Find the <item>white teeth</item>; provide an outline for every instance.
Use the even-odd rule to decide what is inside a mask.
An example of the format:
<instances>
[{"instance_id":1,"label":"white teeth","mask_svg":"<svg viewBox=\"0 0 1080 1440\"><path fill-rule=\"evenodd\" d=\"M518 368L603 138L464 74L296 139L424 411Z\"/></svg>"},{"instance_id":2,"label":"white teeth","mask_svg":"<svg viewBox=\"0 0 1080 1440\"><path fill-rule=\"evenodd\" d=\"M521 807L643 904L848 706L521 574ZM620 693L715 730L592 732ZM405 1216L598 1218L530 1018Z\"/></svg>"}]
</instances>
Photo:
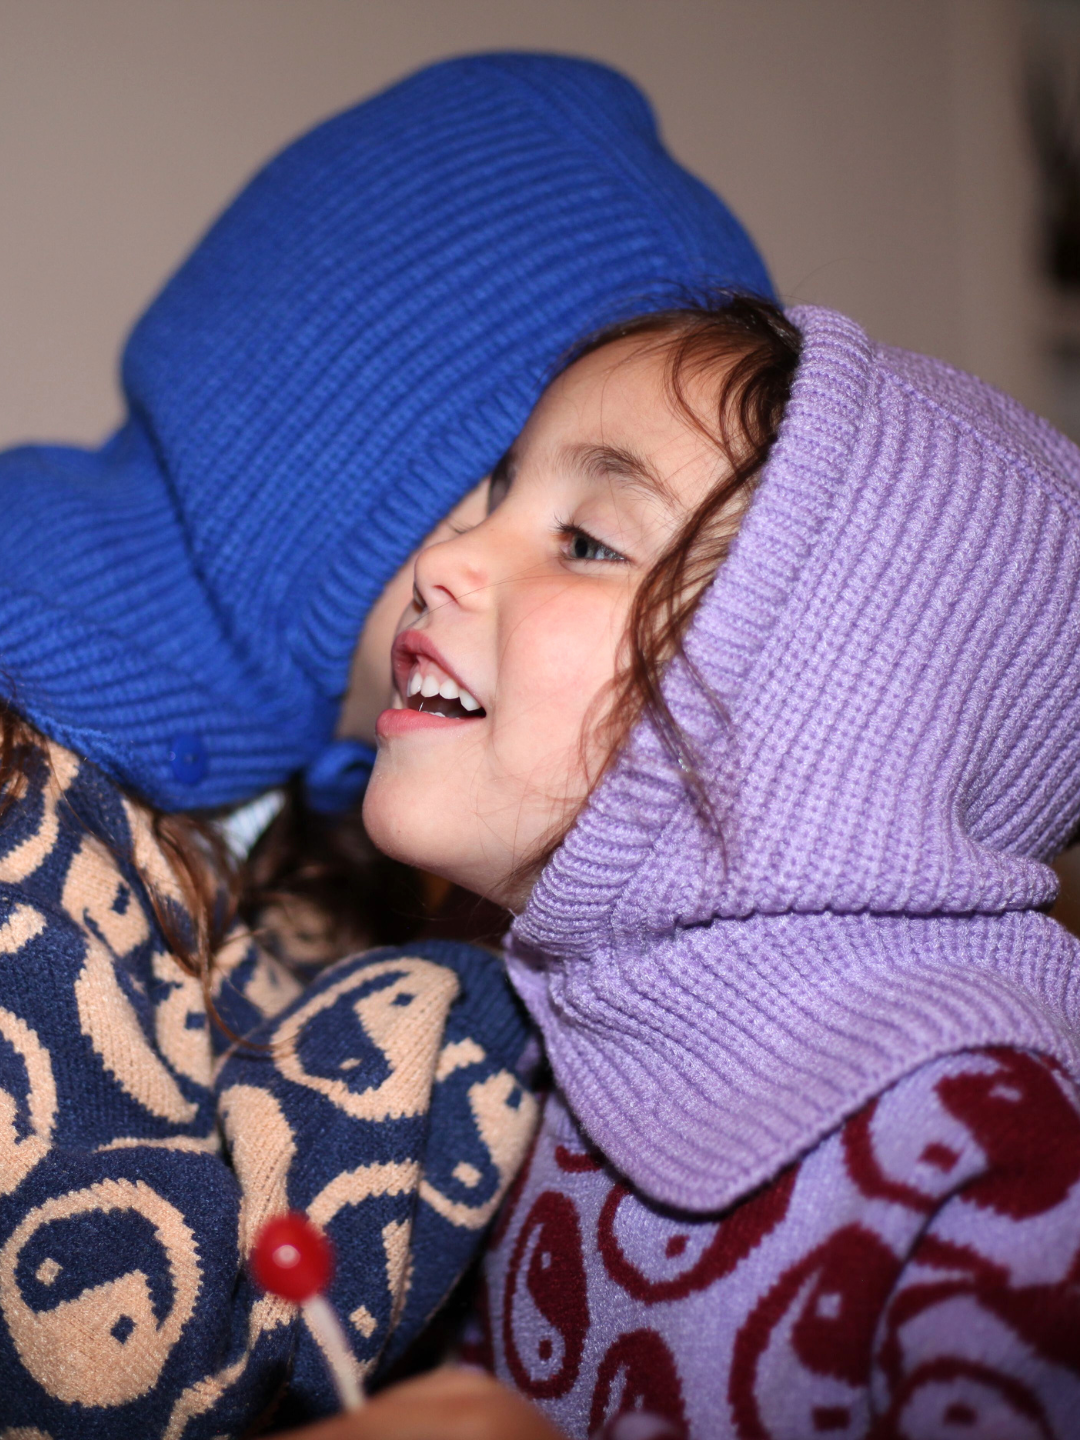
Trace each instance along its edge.
<instances>
[{"instance_id":1,"label":"white teeth","mask_svg":"<svg viewBox=\"0 0 1080 1440\"><path fill-rule=\"evenodd\" d=\"M452 678L440 670L438 675L431 672L423 673L419 664L416 664L409 676L406 688L406 700L418 694L427 699L438 696L449 701L458 700L466 712L475 712L482 708L478 701Z\"/></svg>"}]
</instances>

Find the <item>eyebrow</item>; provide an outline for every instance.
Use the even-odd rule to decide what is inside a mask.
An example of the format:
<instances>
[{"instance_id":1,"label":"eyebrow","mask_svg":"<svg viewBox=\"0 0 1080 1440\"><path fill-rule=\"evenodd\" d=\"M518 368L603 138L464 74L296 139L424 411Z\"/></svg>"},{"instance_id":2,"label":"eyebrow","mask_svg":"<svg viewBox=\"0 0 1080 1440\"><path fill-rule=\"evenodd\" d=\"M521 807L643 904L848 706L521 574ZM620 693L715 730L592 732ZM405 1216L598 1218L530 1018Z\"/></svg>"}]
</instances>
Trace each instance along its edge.
<instances>
[{"instance_id":1,"label":"eyebrow","mask_svg":"<svg viewBox=\"0 0 1080 1440\"><path fill-rule=\"evenodd\" d=\"M667 509L677 508L676 498L665 481L645 457L625 447L605 445L579 444L564 447L561 458L569 467L583 472L593 479L621 481L630 488L639 490L648 498L657 500Z\"/></svg>"}]
</instances>

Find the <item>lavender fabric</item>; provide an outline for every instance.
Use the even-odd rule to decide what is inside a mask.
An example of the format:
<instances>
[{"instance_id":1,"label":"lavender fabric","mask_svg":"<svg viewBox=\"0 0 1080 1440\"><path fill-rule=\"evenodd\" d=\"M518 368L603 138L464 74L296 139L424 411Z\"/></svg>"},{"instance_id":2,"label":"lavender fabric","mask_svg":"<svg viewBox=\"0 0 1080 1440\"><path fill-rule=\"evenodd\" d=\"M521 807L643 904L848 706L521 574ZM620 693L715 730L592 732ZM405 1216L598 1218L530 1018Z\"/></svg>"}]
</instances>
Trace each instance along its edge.
<instances>
[{"instance_id":1,"label":"lavender fabric","mask_svg":"<svg viewBox=\"0 0 1080 1440\"><path fill-rule=\"evenodd\" d=\"M647 723L641 724L540 879L509 940L510 975L543 1032L557 1083L594 1144L646 1195L687 1210L713 1210L734 1202L828 1133L874 1095L922 1063L965 1047L1009 1043L1054 1055L1080 1079L1080 945L1044 913L1057 892L1047 861L1066 843L1080 815L1080 450L993 388L933 360L874 345L854 322L827 310L794 309L805 346L786 417L735 547L698 609L686 649L706 689L678 662L665 680L670 705L704 757L703 775L722 822L719 844Z\"/></svg>"}]
</instances>

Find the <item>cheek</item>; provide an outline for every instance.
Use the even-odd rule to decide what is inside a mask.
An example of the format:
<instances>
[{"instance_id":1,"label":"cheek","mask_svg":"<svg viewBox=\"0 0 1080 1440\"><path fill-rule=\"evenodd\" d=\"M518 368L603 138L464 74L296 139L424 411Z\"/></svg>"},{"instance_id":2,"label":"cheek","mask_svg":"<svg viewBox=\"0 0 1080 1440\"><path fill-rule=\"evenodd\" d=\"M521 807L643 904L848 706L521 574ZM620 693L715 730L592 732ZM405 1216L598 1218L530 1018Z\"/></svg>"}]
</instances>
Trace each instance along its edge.
<instances>
[{"instance_id":1,"label":"cheek","mask_svg":"<svg viewBox=\"0 0 1080 1440\"><path fill-rule=\"evenodd\" d=\"M574 816L589 788L588 776L600 758L582 747L583 728L598 716L605 687L612 677L626 609L607 587L595 598L582 595L583 587L546 587L502 612L495 640L498 679L488 719L473 732L463 729L447 746L404 737L381 747L364 803L364 822L374 843L389 855L443 875L502 903L515 903L502 887L514 868Z\"/></svg>"},{"instance_id":2,"label":"cheek","mask_svg":"<svg viewBox=\"0 0 1080 1440\"><path fill-rule=\"evenodd\" d=\"M594 731L593 722L602 716L605 691L613 677L618 644L622 631L622 608L603 595L586 607L579 596L571 592L531 611L509 632L503 649L496 700L498 754L547 792L553 779L563 781L556 788L563 793L576 793L583 782L583 743Z\"/></svg>"}]
</instances>

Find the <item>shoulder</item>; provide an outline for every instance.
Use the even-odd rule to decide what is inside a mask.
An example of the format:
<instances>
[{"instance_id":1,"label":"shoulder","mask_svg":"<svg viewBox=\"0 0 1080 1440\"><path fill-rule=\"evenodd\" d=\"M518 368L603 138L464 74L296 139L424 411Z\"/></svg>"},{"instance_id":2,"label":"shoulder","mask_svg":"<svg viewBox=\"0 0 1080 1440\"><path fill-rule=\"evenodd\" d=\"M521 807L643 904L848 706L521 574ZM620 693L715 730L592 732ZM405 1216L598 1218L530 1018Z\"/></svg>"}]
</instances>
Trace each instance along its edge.
<instances>
[{"instance_id":1,"label":"shoulder","mask_svg":"<svg viewBox=\"0 0 1080 1440\"><path fill-rule=\"evenodd\" d=\"M0 956L19 956L21 964L8 968L2 988L5 995L24 990L37 1009L49 1006L51 993L83 972L93 955L126 956L150 940L154 921L134 864L133 825L135 809L100 771L56 744L43 744L27 756L17 791L0 812Z\"/></svg>"},{"instance_id":2,"label":"shoulder","mask_svg":"<svg viewBox=\"0 0 1080 1440\"><path fill-rule=\"evenodd\" d=\"M963 1425L971 1435L1071 1434L1069 1417L1080 1403L1080 1304L1075 1285L1080 1257L1080 1092L1054 1059L1003 1046L957 1052L926 1063L886 1089L804 1157L794 1171L789 1210L775 1233L775 1267L767 1267L767 1284L750 1290L732 1350L731 1402L744 1417L774 1413L779 1402L775 1378L810 1400L827 1376L840 1381L836 1414L872 1416L883 1434L938 1434Z\"/></svg>"},{"instance_id":3,"label":"shoulder","mask_svg":"<svg viewBox=\"0 0 1080 1440\"><path fill-rule=\"evenodd\" d=\"M635 1367L666 1380L650 1406L696 1434L719 1411L730 1414L737 1433L768 1435L863 1425L890 1414L905 1434L938 1433L908 1422L920 1406L997 1423L1001 1412L966 1394L978 1365L999 1377L985 1382L1044 1406L1044 1384L1080 1399L1080 1321L1069 1287L1080 1250L1080 1098L1073 1083L1050 1059L1010 1048L953 1053L927 1063L891 1085L769 1183L720 1215L674 1213L629 1188L588 1145L557 1098L549 1102L541 1134L493 1234L487 1268L493 1366L501 1376L547 1404L571 1433L586 1433L609 1413L615 1375ZM976 1428L972 1434L1029 1432Z\"/></svg>"},{"instance_id":4,"label":"shoulder","mask_svg":"<svg viewBox=\"0 0 1080 1440\"><path fill-rule=\"evenodd\" d=\"M169 884L165 859L154 839L150 820L97 768L58 746L47 744L30 755L19 792L0 817L0 1037L19 1058L0 1078L18 1107L39 1105L54 1144L74 1149L126 1143L136 1136L170 1137L179 1130L208 1138L212 1133L212 1058L201 986L169 953L142 878L153 864L152 884ZM8 1145L9 1154L23 1153L17 1128ZM165 896L177 898L174 881Z\"/></svg>"},{"instance_id":5,"label":"shoulder","mask_svg":"<svg viewBox=\"0 0 1080 1440\"><path fill-rule=\"evenodd\" d=\"M1019 1050L991 1049L965 1053L928 1068L929 1091L939 1110L927 1124L929 1163L940 1168L947 1188L908 1249L879 1319L875 1341L876 1398L888 1433L937 1433L938 1427L965 1426L971 1435L1073 1434L1080 1395L1080 1099L1076 1085L1053 1060ZM899 1115L883 1123L881 1141L899 1133ZM917 1158L909 1175L919 1189L931 1188L917 1171Z\"/></svg>"},{"instance_id":6,"label":"shoulder","mask_svg":"<svg viewBox=\"0 0 1080 1440\"><path fill-rule=\"evenodd\" d=\"M868 1199L890 1201L929 1213L956 1191L976 1192L990 1184L997 1190L1005 1180L1018 1191L1014 1203L1024 1209L1018 1193L1027 1189L1050 1197L1067 1193L1080 1179L1080 1090L1055 1060L1022 1050L1002 1047L963 1051L929 1062L897 1082L846 1122L840 1133L846 1168L857 1190Z\"/></svg>"}]
</instances>

